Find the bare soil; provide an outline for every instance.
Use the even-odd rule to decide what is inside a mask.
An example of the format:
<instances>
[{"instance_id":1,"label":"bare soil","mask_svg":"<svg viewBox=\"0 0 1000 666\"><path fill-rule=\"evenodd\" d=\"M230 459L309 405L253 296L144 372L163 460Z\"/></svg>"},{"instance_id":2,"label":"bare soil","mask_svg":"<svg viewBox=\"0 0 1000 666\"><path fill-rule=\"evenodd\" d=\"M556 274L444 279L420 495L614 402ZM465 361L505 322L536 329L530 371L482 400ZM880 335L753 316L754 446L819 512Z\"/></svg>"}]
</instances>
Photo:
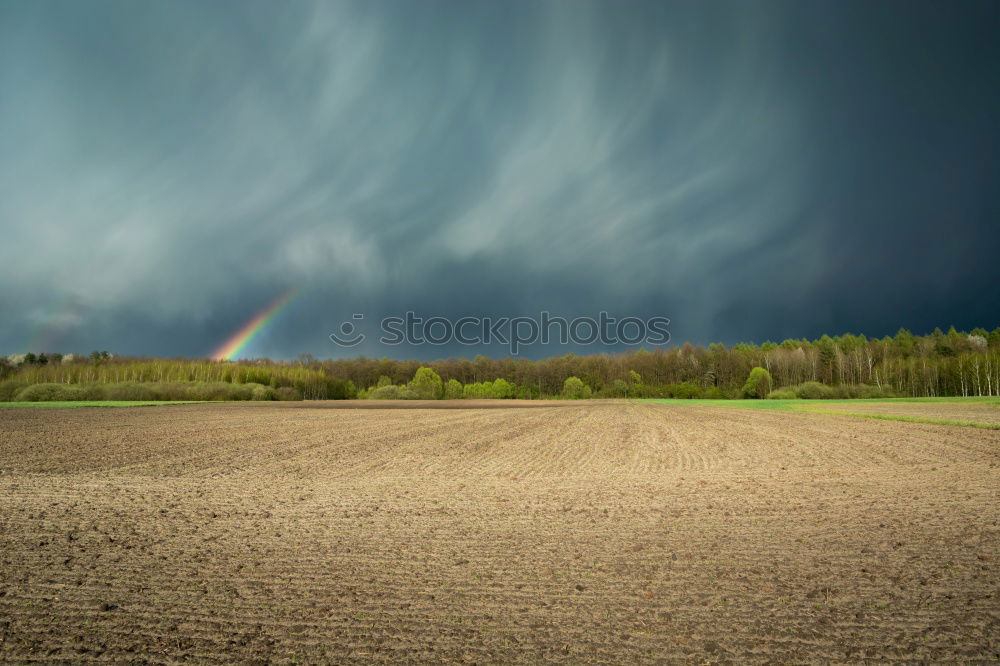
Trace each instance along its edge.
<instances>
[{"instance_id":1,"label":"bare soil","mask_svg":"<svg viewBox=\"0 0 1000 666\"><path fill-rule=\"evenodd\" d=\"M996 661L1000 653L1000 431L778 411L609 402L455 409L379 409L292 403L187 405L125 409L0 410L0 661L272 662L554 662L558 663Z\"/></svg>"}]
</instances>

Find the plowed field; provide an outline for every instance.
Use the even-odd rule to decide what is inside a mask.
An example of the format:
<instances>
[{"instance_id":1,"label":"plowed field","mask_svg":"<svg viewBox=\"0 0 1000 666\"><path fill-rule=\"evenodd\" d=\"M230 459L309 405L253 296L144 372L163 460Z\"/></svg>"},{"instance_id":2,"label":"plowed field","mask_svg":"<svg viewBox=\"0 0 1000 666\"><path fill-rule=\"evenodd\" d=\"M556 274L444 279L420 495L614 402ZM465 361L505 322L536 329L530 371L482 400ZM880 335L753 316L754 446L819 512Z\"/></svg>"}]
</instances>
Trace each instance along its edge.
<instances>
[{"instance_id":1,"label":"plowed field","mask_svg":"<svg viewBox=\"0 0 1000 666\"><path fill-rule=\"evenodd\" d=\"M464 401L437 409L287 403L190 405L120 409L8 409L0 411L0 660L192 662L274 661L281 662L718 662L995 661L1000 652L1000 431L781 411L606 402L535 404L529 409L492 401L488 407Z\"/></svg>"}]
</instances>

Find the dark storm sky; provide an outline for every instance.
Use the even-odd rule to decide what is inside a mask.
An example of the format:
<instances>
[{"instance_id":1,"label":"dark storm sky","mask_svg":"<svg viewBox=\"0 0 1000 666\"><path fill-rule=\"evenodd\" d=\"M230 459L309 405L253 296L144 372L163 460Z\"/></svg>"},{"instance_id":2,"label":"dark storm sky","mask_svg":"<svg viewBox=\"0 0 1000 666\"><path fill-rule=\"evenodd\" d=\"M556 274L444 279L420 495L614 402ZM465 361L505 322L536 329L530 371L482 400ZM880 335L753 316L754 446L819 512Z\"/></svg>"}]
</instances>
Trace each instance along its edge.
<instances>
[{"instance_id":1,"label":"dark storm sky","mask_svg":"<svg viewBox=\"0 0 1000 666\"><path fill-rule=\"evenodd\" d=\"M344 352L326 338L354 312L370 322L411 309L424 316L561 314L670 317L674 342L757 341L849 331L882 336L904 326L915 330L1000 325L1000 2L954 2L569 2L400 1L330 2L61 2L6 0L0 14L0 352L109 350L130 354L205 356L276 296L300 286L294 301L246 351L250 355L438 357L484 350L456 347L386 348L374 343ZM551 345L525 350L533 358L567 351Z\"/></svg>"}]
</instances>

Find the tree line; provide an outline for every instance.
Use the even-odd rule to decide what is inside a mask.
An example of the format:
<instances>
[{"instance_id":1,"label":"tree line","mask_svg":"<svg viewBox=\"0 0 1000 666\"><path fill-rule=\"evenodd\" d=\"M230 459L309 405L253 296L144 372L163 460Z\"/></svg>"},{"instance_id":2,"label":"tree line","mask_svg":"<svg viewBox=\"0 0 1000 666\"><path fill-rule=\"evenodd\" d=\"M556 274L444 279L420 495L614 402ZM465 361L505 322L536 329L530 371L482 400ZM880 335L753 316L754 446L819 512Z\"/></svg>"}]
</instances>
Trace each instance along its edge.
<instances>
[{"instance_id":1,"label":"tree line","mask_svg":"<svg viewBox=\"0 0 1000 666\"><path fill-rule=\"evenodd\" d=\"M768 371L773 389L816 397L943 396L1000 395L1000 329L963 331L952 329L919 336L901 328L894 337L872 338L850 334L777 342L677 346L610 354L578 355L571 354L535 361L522 358L453 358L429 362L366 358L321 360L305 354L294 361L251 360L232 362L180 359L123 358L100 352L86 356L46 354L12 356L0 362L0 380L25 386L33 384L163 384L193 382L222 385L255 384L273 389L288 388L303 399L386 397L404 393L422 366L431 369L442 381L442 395L457 397L537 398L563 396L567 379L576 378L593 397L741 398L751 370L758 367Z\"/></svg>"},{"instance_id":2,"label":"tree line","mask_svg":"<svg viewBox=\"0 0 1000 666\"><path fill-rule=\"evenodd\" d=\"M1000 395L1000 329L959 332L952 327L947 333L938 329L921 337L901 328L896 335L870 339L862 335L823 336L817 339L787 339L781 342L697 345L687 344L670 348L643 349L615 354L576 355L570 354L536 361L520 358L494 359L482 356L425 362L364 358L322 361L306 356L300 362L364 388L376 386L383 377L393 384L404 385L422 365L432 368L445 382L452 379L465 385L502 379L516 386L519 397L560 396L566 378L577 377L598 397L615 397L626 394L636 397L714 398L742 398L744 385L752 368L762 367L770 373L774 387L796 387L806 383L818 383L833 389L822 397L898 396L902 397Z\"/></svg>"}]
</instances>

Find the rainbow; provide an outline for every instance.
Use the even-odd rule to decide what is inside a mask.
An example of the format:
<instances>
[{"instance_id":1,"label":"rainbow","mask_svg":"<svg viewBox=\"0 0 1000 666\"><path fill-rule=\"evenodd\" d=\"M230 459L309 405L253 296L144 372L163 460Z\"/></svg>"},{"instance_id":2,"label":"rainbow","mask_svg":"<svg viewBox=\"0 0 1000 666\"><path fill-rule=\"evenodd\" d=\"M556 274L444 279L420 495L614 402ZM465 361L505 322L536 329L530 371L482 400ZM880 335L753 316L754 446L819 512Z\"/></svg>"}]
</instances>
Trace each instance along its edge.
<instances>
[{"instance_id":1,"label":"rainbow","mask_svg":"<svg viewBox=\"0 0 1000 666\"><path fill-rule=\"evenodd\" d=\"M298 288L292 288L275 300L253 317L212 354L212 358L217 361L230 360L242 351L247 344L285 308L297 293Z\"/></svg>"}]
</instances>

